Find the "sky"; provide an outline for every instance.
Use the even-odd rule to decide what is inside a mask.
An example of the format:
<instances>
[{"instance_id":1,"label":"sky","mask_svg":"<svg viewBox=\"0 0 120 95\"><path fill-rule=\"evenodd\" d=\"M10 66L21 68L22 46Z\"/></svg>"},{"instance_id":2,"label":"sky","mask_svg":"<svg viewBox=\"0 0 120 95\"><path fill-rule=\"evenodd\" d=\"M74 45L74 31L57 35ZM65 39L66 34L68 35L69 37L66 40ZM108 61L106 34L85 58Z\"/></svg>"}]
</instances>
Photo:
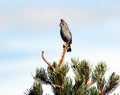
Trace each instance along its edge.
<instances>
[{"instance_id":1,"label":"sky","mask_svg":"<svg viewBox=\"0 0 120 95\"><path fill-rule=\"evenodd\" d=\"M53 0L0 0L0 85L0 95L24 95L24 92L31 87L34 81L32 77L35 73L36 68L39 67L47 68L47 66L43 60L42 61L41 54L42 50L46 51L45 52L45 57L51 62L55 61L58 62L61 56L62 50L63 41L61 40L60 33L60 26L59 28L60 19L63 18L67 23L71 31L72 35L72 52L66 55L66 62L71 63L71 58L78 58L81 60L86 59L92 64L96 65L98 62L103 61L107 64L108 68L107 75L108 77L113 71L120 75L119 65L120 63L120 4L120 0L68 0L59 0L61 1ZM49 93L53 95L49 87L43 84L43 88L49 88L44 90L44 94ZM120 93L120 86L113 92Z\"/></svg>"}]
</instances>

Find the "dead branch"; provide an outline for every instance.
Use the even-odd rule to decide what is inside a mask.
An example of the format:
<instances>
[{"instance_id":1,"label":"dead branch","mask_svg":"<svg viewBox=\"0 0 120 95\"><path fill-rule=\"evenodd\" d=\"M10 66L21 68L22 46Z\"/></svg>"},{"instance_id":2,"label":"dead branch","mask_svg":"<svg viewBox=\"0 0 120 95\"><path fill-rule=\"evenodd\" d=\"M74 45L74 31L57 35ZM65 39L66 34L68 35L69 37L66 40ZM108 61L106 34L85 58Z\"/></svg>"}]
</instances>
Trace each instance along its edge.
<instances>
[{"instance_id":1,"label":"dead branch","mask_svg":"<svg viewBox=\"0 0 120 95\"><path fill-rule=\"evenodd\" d=\"M65 56L69 47L68 48L68 44L65 44L63 50L62 56L59 62L58 67L64 62Z\"/></svg>"},{"instance_id":2,"label":"dead branch","mask_svg":"<svg viewBox=\"0 0 120 95\"><path fill-rule=\"evenodd\" d=\"M48 66L53 69L54 72L55 70L55 68L50 64L51 63L47 61L44 56L44 51L42 51L42 56L41 54L43 61L44 59L45 63L47 63Z\"/></svg>"}]
</instances>

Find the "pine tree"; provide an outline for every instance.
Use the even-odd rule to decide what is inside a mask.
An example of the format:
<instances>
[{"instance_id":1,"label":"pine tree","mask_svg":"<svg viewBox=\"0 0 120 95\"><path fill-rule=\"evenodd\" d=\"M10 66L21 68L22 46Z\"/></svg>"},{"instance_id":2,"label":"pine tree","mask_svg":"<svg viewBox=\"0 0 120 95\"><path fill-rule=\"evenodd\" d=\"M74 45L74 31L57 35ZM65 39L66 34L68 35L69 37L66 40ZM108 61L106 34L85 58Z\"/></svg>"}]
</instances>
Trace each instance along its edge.
<instances>
[{"instance_id":1,"label":"pine tree","mask_svg":"<svg viewBox=\"0 0 120 95\"><path fill-rule=\"evenodd\" d=\"M108 80L105 79L105 74L107 70L107 67L105 63L103 62L101 62L98 64L93 68L88 61L85 60L79 61L79 59L71 58L72 66L70 67L64 62L65 56L69 47L66 44L65 47L64 46L62 56L61 58L59 62L60 63L53 62L53 64L52 64L45 59L44 55L44 51L42 51L42 55L41 55L43 59L48 66L47 71L43 68L38 68L36 69L36 73L34 77L34 80L33 87L29 89L27 94L25 95L42 95L43 91L42 86L42 82L43 82L52 86L53 90L55 94L56 95L106 95L110 94L119 86L120 80L120 76L118 75L114 72L110 75ZM66 75L71 67L73 71L75 76L73 81L69 76L68 78ZM74 81L75 81L74 85L73 82Z\"/></svg>"}]
</instances>

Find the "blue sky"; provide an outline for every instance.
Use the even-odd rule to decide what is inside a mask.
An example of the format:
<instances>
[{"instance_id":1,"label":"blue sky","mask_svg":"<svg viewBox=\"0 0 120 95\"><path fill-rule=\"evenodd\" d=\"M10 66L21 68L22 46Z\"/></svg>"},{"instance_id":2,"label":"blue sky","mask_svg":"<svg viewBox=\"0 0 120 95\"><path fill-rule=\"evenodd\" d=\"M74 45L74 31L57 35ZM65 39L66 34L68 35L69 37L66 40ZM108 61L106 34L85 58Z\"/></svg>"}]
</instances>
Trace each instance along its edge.
<instances>
[{"instance_id":1,"label":"blue sky","mask_svg":"<svg viewBox=\"0 0 120 95\"><path fill-rule=\"evenodd\" d=\"M107 76L114 71L118 74L120 74L119 66L120 60L119 55L120 57L120 1L118 0L112 1L114 0L102 0L98 1L94 0L68 0L59 0L61 1L51 0L49 1L47 0L0 0L0 81L1 87L0 85L1 92L0 90L0 95L8 95L8 93L11 95L23 95L26 89L31 87L33 82L32 78L31 73L34 74L37 67L42 67L46 68L47 66L41 58L41 51L44 50L46 58L51 62L56 61L58 62L61 55L63 42L60 37L59 28L60 19L63 18L68 24L72 33L73 40L72 47L72 52L67 54L66 60L70 62L70 58L73 57L80 58L80 60L85 59L89 60L92 64L96 64L100 61L105 61L108 66L108 71ZM120 93L120 87L114 91Z\"/></svg>"}]
</instances>

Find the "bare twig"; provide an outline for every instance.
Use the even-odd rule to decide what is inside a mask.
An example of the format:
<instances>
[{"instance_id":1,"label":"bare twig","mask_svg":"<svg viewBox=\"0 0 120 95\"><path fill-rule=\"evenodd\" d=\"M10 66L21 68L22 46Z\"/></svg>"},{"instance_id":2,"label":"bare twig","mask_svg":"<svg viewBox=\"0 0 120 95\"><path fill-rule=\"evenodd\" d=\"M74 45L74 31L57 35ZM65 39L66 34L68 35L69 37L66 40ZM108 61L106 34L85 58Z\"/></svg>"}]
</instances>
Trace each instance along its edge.
<instances>
[{"instance_id":1,"label":"bare twig","mask_svg":"<svg viewBox=\"0 0 120 95\"><path fill-rule=\"evenodd\" d=\"M54 72L55 70L55 68L50 64L51 63L47 61L44 57L44 51L42 51L42 55L41 55L43 60L47 63L47 65L53 69Z\"/></svg>"}]
</instances>

